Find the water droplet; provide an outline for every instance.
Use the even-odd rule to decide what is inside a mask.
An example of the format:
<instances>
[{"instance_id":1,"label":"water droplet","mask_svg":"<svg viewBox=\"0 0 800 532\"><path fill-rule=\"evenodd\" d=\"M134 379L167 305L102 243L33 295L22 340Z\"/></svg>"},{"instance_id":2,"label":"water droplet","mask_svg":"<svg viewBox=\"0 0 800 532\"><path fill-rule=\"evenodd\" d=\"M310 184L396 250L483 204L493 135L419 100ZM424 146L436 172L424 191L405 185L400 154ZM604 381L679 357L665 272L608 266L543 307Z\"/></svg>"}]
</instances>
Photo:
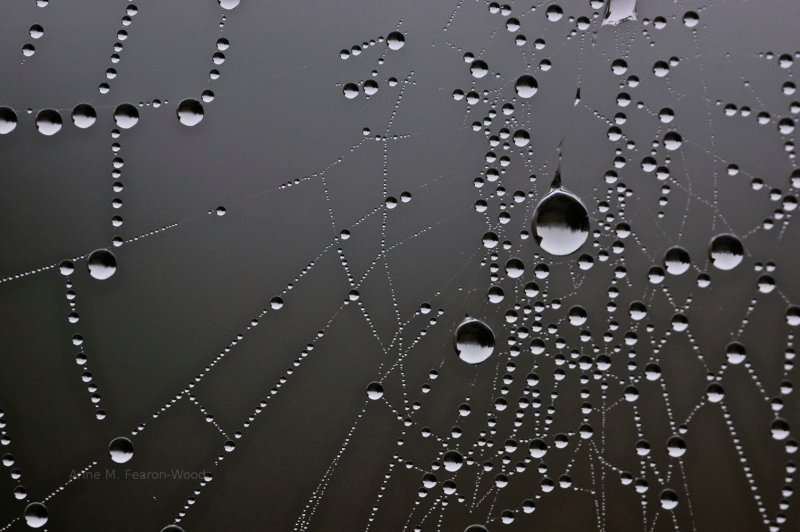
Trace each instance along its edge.
<instances>
[{"instance_id":1,"label":"water droplet","mask_svg":"<svg viewBox=\"0 0 800 532\"><path fill-rule=\"evenodd\" d=\"M72 112L71 117L74 125L79 128L84 129L91 127L96 121L97 117L95 109L89 104L82 103L75 106Z\"/></svg>"},{"instance_id":2,"label":"water droplet","mask_svg":"<svg viewBox=\"0 0 800 532\"><path fill-rule=\"evenodd\" d=\"M184 99L179 105L177 109L177 115L180 123L186 126L194 126L200 123L204 117L204 110L202 104L194 99Z\"/></svg>"},{"instance_id":3,"label":"water droplet","mask_svg":"<svg viewBox=\"0 0 800 532\"><path fill-rule=\"evenodd\" d=\"M240 3L240 0L218 0L221 7L226 10L232 10L236 8Z\"/></svg>"},{"instance_id":4,"label":"water droplet","mask_svg":"<svg viewBox=\"0 0 800 532\"><path fill-rule=\"evenodd\" d=\"M113 462L121 464L128 462L133 457L134 449L132 442L128 438L122 437L117 437L109 443L109 454Z\"/></svg>"},{"instance_id":5,"label":"water droplet","mask_svg":"<svg viewBox=\"0 0 800 532\"><path fill-rule=\"evenodd\" d=\"M602 23L602 25L616 25L624 21L636 21L636 0L606 0L606 9Z\"/></svg>"},{"instance_id":6,"label":"water droplet","mask_svg":"<svg viewBox=\"0 0 800 532\"><path fill-rule=\"evenodd\" d=\"M746 351L745 346L738 342L732 342L727 345L726 350L726 356L728 363L736 365L740 364L745 361Z\"/></svg>"},{"instance_id":7,"label":"water droplet","mask_svg":"<svg viewBox=\"0 0 800 532\"><path fill-rule=\"evenodd\" d=\"M62 117L58 111L51 109L46 109L39 112L36 117L35 122L37 130L42 134L46 136L50 136L55 134L61 130L62 126Z\"/></svg>"},{"instance_id":8,"label":"water droplet","mask_svg":"<svg viewBox=\"0 0 800 532\"><path fill-rule=\"evenodd\" d=\"M687 251L680 247L676 246L668 249L664 256L664 265L667 272L673 275L680 275L686 272L690 266L690 257Z\"/></svg>"},{"instance_id":9,"label":"water droplet","mask_svg":"<svg viewBox=\"0 0 800 532\"><path fill-rule=\"evenodd\" d=\"M99 249L92 252L89 257L87 266L90 276L99 280L106 280L115 274L117 267L116 257L108 249Z\"/></svg>"},{"instance_id":10,"label":"water droplet","mask_svg":"<svg viewBox=\"0 0 800 532\"><path fill-rule=\"evenodd\" d=\"M485 361L492 354L495 344L495 338L493 332L489 326L480 320L469 318L461 323L456 330L454 337L455 350L461 360L470 364L478 364Z\"/></svg>"},{"instance_id":11,"label":"water droplet","mask_svg":"<svg viewBox=\"0 0 800 532\"><path fill-rule=\"evenodd\" d=\"M563 256L571 254L578 250L587 240L590 226L587 210L578 197L560 186L560 173L557 171L554 187L542 200L534 210L532 225L532 233L536 242L544 251L556 256Z\"/></svg>"},{"instance_id":12,"label":"water droplet","mask_svg":"<svg viewBox=\"0 0 800 532\"><path fill-rule=\"evenodd\" d=\"M117 126L123 129L127 129L131 128L137 124L139 119L139 113L134 105L127 103L118 105L114 113L114 120Z\"/></svg>"},{"instance_id":13,"label":"water droplet","mask_svg":"<svg viewBox=\"0 0 800 532\"><path fill-rule=\"evenodd\" d=\"M34 502L27 505L24 511L24 517L27 525L31 528L40 528L46 524L48 520L48 514L47 509L43 503L38 502Z\"/></svg>"},{"instance_id":14,"label":"water droplet","mask_svg":"<svg viewBox=\"0 0 800 532\"><path fill-rule=\"evenodd\" d=\"M772 438L776 440L783 440L787 438L790 434L790 427L787 421L781 418L776 418L772 423L770 429Z\"/></svg>"},{"instance_id":15,"label":"water droplet","mask_svg":"<svg viewBox=\"0 0 800 532\"><path fill-rule=\"evenodd\" d=\"M727 234L722 234L714 237L710 245L709 252L709 256L713 265L717 268L723 270L730 270L736 267L743 261L744 249L740 240L733 235Z\"/></svg>"},{"instance_id":16,"label":"water droplet","mask_svg":"<svg viewBox=\"0 0 800 532\"><path fill-rule=\"evenodd\" d=\"M586 323L587 319L587 314L586 310L582 307L577 305L570 308L568 314L569 321L571 325L576 326L580 326Z\"/></svg>"},{"instance_id":17,"label":"water droplet","mask_svg":"<svg viewBox=\"0 0 800 532\"><path fill-rule=\"evenodd\" d=\"M389 33L386 40L388 47L392 50L399 50L404 46L405 42L405 37L400 32L394 31Z\"/></svg>"},{"instance_id":18,"label":"water droplet","mask_svg":"<svg viewBox=\"0 0 800 532\"><path fill-rule=\"evenodd\" d=\"M378 400L382 398L384 393L384 390L381 384L377 382L371 382L367 387L367 395L370 400Z\"/></svg>"},{"instance_id":19,"label":"water droplet","mask_svg":"<svg viewBox=\"0 0 800 532\"><path fill-rule=\"evenodd\" d=\"M359 92L358 86L354 83L346 83L343 88L343 92L344 96L348 99L352 99L358 96Z\"/></svg>"},{"instance_id":20,"label":"water droplet","mask_svg":"<svg viewBox=\"0 0 800 532\"><path fill-rule=\"evenodd\" d=\"M534 77L530 75L524 75L519 77L515 83L515 90L518 96L522 98L530 98L534 96L538 90L538 83Z\"/></svg>"},{"instance_id":21,"label":"water droplet","mask_svg":"<svg viewBox=\"0 0 800 532\"><path fill-rule=\"evenodd\" d=\"M479 79L485 77L489 72L487 63L482 60L474 60L470 65L470 72L474 78Z\"/></svg>"},{"instance_id":22,"label":"water droplet","mask_svg":"<svg viewBox=\"0 0 800 532\"><path fill-rule=\"evenodd\" d=\"M660 503L662 508L668 510L672 510L678 506L678 494L674 490L668 489L664 489L660 495Z\"/></svg>"},{"instance_id":23,"label":"water droplet","mask_svg":"<svg viewBox=\"0 0 800 532\"><path fill-rule=\"evenodd\" d=\"M0 109L0 134L7 134L11 132L16 128L17 124L17 116L14 110L9 107L3 106Z\"/></svg>"},{"instance_id":24,"label":"water droplet","mask_svg":"<svg viewBox=\"0 0 800 532\"><path fill-rule=\"evenodd\" d=\"M686 444L683 438L679 436L673 436L668 440L667 445L667 449L669 456L676 458L683 456L686 452Z\"/></svg>"},{"instance_id":25,"label":"water droplet","mask_svg":"<svg viewBox=\"0 0 800 532\"><path fill-rule=\"evenodd\" d=\"M459 470L462 466L464 460L462 455L458 451L450 450L445 453L442 460L445 468L448 472L455 472Z\"/></svg>"}]
</instances>

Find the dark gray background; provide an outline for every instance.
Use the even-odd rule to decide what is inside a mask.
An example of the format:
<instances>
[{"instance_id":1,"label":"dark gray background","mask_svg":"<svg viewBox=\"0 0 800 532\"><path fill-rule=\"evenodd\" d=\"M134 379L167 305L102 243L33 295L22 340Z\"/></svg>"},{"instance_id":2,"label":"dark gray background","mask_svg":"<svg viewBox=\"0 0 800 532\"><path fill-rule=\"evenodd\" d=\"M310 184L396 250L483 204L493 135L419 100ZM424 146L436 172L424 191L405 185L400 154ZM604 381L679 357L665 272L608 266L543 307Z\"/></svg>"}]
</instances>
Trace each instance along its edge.
<instances>
[{"instance_id":1,"label":"dark gray background","mask_svg":"<svg viewBox=\"0 0 800 532\"><path fill-rule=\"evenodd\" d=\"M797 226L755 232L743 241L748 255L734 272L714 271L705 260L709 239L727 230L712 208L717 172L718 210L736 234L745 235L781 205L768 199L770 187L791 195L791 162L775 124L794 101L779 89L793 75L759 53L796 54L799 4L789 1L638 2L638 22L593 27L570 38L573 17L593 15L589 0L560 1L565 17L548 23L544 4L513 3L529 44L517 48L501 14L490 14L487 2L245 1L223 16L216 0L140 1L109 94L98 93L128 1L53 0L43 9L32 0L4 4L0 21L0 104L17 110L19 126L0 138L0 279L51 265L172 224L178 226L113 249L120 267L108 282L88 277L85 258L74 261L79 324L68 324L65 281L56 268L0 283L0 402L13 455L30 496L14 501L8 467L0 480L0 525L23 531L25 503L43 499L93 461L95 471L213 471L180 525L186 530L291 530L333 460L336 468L309 525L313 530L362 530L378 503L373 530L398 530L418 524L442 491L439 485L414 509L421 477L446 448L468 449L485 427L509 359L503 314L514 305L561 298L562 308L545 310L542 324L559 323L559 335L533 334L523 344L494 440L498 446L507 438L526 375L536 362L546 409L553 386L554 353L586 348L563 318L574 303L586 307L593 343L609 351L614 375L627 379L627 305L652 293L646 273L673 244L685 247L694 260L691 272L666 281L679 307L693 293L689 329L713 371L723 362L726 342L739 338L769 398L778 397L786 338L785 307L800 300L796 278ZM765 528L719 405L703 405L690 422L684 466L689 497L664 446L671 432L659 383L644 382L638 410L658 468L674 468L667 487L648 472L647 529L651 526L662 487L676 489L682 499L674 515L681 530L748 530ZM491 517L491 530L638 530L644 528L639 496L610 469L600 484L601 463L574 436L568 449L548 453L549 476L555 479L569 467L575 485L604 494L601 523L591 494L558 488L538 501L534 515L521 514L520 503L540 491L536 462L471 513L455 501L427 516L422 529L458 530ZM571 278L576 258L544 257L532 241L519 239L555 171L557 144L564 140L563 183L585 200L595 230L603 217L596 202L617 193L603 179L618 146L629 162L616 172L633 192L621 217L635 229L622 256L600 264L596 253L616 239L606 233L580 250L595 255L595 266L578 287ZM48 500L49 530L159 530L178 517L199 481L116 481L77 480ZM743 366L724 374L725 402L770 519L774 519L789 455L768 435L773 413ZM514 98L513 81L525 72L539 79L539 93L515 107L516 125L532 133L531 163L513 147L511 165L500 181L509 194L498 199L491 183L477 190L472 181L486 170L487 137L469 127L496 103L492 134L505 126L499 107ZM675 333L658 355L675 418L680 425L704 393L707 375L686 335ZM625 404L614 407L601 430L600 386L592 379L592 424L607 461L640 477L633 410ZM461 363L452 350L452 332L466 313L488 321L499 340L493 359L477 368ZM125 101L139 106L140 122L121 134L124 227L110 225L113 109ZM480 238L490 228L513 244L496 262L519 256L527 266L523 278L498 280L507 293L501 305L486 304L490 260ZM225 438L186 397L152 419L241 333L246 335L191 392L230 437L263 400L272 397L230 454L222 450ZM682 150L655 155L672 157L669 202L656 220L662 183L639 167L654 141L673 128L684 136ZM581 425L578 368L561 385L548 441ZM401 356L404 369L383 380L386 400L396 409L421 401L408 429L383 401L365 403L365 386ZM97 421L69 338L81 333L106 420ZM217 94L198 127L184 128L175 117L176 104L207 89ZM132 461L119 467L108 459L107 443L144 423ZM657 287L646 321L661 339L675 309ZM385 236L389 261L370 267L381 251L385 169L387 196L409 191L413 200L387 212ZM32 116L44 108L59 108L66 124L53 138L37 134ZM397 52L380 42L343 61L338 51L386 35L399 27L407 41ZM380 90L373 98L344 99L342 84L366 80L377 67ZM540 261L549 264L548 293L528 301L521 291ZM775 262L779 292L757 296L755 263ZM68 112L81 101L96 107L99 121L87 131L72 127ZM498 205L517 190L533 191L505 227L497 223ZM628 273L613 316L605 311L613 267L624 263ZM342 304L351 288L335 248L340 247L355 278L370 272L359 289L362 306ZM629 118L622 128L635 150L607 140L607 120L620 110ZM283 296L286 306L247 326L317 256L316 265ZM216 41L221 35L231 41L219 80L208 80ZM478 463L492 459L496 469L481 476L478 493L485 493L502 467L496 450L477 450ZM274 397L269 391L323 328L326 332ZM474 81L462 57L468 51L488 62L491 75ZM629 107L618 109L615 97L628 74L640 77ZM649 337L639 323L636 377L652 355ZM471 502L478 468L465 466L454 479ZM444 438L457 423L465 436L444 446L419 435L425 425ZM469 108L450 94L473 86L490 100ZM415 464L411 470L397 464L381 500L377 498L394 453ZM652 64L676 56L681 60L665 79L652 76ZM685 10L702 8L696 38L680 21ZM397 317L409 321L402 348L383 350L398 329ZM799 422L795 390L780 413L794 428ZM549 355L535 360L526 346L534 336L546 339ZM412 350L404 351L439 308L445 312ZM751 117L724 117L722 104L752 107ZM537 436L529 411L518 434L521 442ZM629 62L626 76L614 76L609 63L620 56ZM785 530L798 527L797 496L793 495ZM505 527L496 519L504 508L518 510L514 524ZM667 127L651 115L672 107L677 119ZM759 301L742 335L736 336L752 297ZM419 392L432 368L440 373L429 394ZM624 388L614 381L608 389L608 405L618 401ZM601 340L612 318L621 324L608 345ZM472 415L456 422L457 408L470 397ZM672 530L673 523L662 510L654 530ZM31 41L27 32L34 22L44 26L44 37ZM709 270L712 287L697 289L696 275ZM659 16L668 20L662 31L641 22ZM481 196L491 205L485 217L472 207ZM434 307L431 315L412 317L423 301ZM527 443L520 443L511 465L527 457ZM755 114L768 110L772 123L758 126ZM21 48L34 41L36 54L23 60ZM750 189L753 176L768 183L761 192ZM547 73L535 69L543 57L554 63ZM736 177L724 172L729 161L743 169ZM540 36L548 44L534 55L532 42ZM207 214L220 204L228 210L224 217ZM556 335L568 340L562 351L553 346ZM573 109L576 86L581 86L582 103ZM345 227L353 237L336 242Z\"/></svg>"}]
</instances>

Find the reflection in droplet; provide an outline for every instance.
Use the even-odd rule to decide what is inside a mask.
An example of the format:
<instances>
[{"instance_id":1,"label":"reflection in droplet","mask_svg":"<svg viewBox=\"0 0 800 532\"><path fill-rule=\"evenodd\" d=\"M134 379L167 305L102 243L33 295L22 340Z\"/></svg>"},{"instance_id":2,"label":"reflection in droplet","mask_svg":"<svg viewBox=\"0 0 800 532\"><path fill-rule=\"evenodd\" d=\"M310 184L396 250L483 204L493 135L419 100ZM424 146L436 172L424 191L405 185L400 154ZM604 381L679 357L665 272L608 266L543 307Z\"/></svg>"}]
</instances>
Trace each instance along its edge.
<instances>
[{"instance_id":1,"label":"reflection in droplet","mask_svg":"<svg viewBox=\"0 0 800 532\"><path fill-rule=\"evenodd\" d=\"M17 116L15 111L9 107L3 106L0 109L0 134L7 134L11 132L16 128L17 124Z\"/></svg>"},{"instance_id":2,"label":"reflection in droplet","mask_svg":"<svg viewBox=\"0 0 800 532\"><path fill-rule=\"evenodd\" d=\"M728 234L723 234L715 237L710 244L709 252L709 256L713 265L717 268L723 270L731 270L741 263L744 253L744 249L740 240L735 236Z\"/></svg>"},{"instance_id":3,"label":"reflection in droplet","mask_svg":"<svg viewBox=\"0 0 800 532\"><path fill-rule=\"evenodd\" d=\"M485 361L492 354L495 344L495 340L494 333L488 325L477 319L468 318L461 323L456 330L454 337L454 343L457 354L461 360L470 364L478 364Z\"/></svg>"},{"instance_id":4,"label":"reflection in droplet","mask_svg":"<svg viewBox=\"0 0 800 532\"><path fill-rule=\"evenodd\" d=\"M84 129L91 127L96 122L97 116L95 109L89 104L82 103L75 106L72 112L71 117L74 125L79 128Z\"/></svg>"},{"instance_id":5,"label":"reflection in droplet","mask_svg":"<svg viewBox=\"0 0 800 532\"><path fill-rule=\"evenodd\" d=\"M686 272L690 266L690 257L687 251L680 247L676 246L668 249L664 256L664 265L667 272L673 275L680 275Z\"/></svg>"},{"instance_id":6,"label":"reflection in droplet","mask_svg":"<svg viewBox=\"0 0 800 532\"><path fill-rule=\"evenodd\" d=\"M113 276L116 271L117 265L115 256L108 249L98 249L90 254L87 265L90 276L99 280L105 280Z\"/></svg>"},{"instance_id":7,"label":"reflection in droplet","mask_svg":"<svg viewBox=\"0 0 800 532\"><path fill-rule=\"evenodd\" d=\"M632 21L636 20L636 0L606 0L606 8L603 20L601 25L616 25L624 21Z\"/></svg>"},{"instance_id":8,"label":"reflection in droplet","mask_svg":"<svg viewBox=\"0 0 800 532\"><path fill-rule=\"evenodd\" d=\"M109 454L112 460L116 463L126 463L133 457L134 449L132 442L128 438L122 437L117 437L109 443Z\"/></svg>"},{"instance_id":9,"label":"reflection in droplet","mask_svg":"<svg viewBox=\"0 0 800 532\"><path fill-rule=\"evenodd\" d=\"M62 126L62 117L58 111L51 109L46 109L40 111L37 115L35 121L36 127L39 132L40 133L46 136L50 136L55 134L61 130Z\"/></svg>"},{"instance_id":10,"label":"reflection in droplet","mask_svg":"<svg viewBox=\"0 0 800 532\"><path fill-rule=\"evenodd\" d=\"M548 195L543 198L534 211L532 223L532 233L536 242L544 251L556 256L563 256L571 254L578 250L587 240L590 228L587 210L578 197L560 186L560 177L557 173L555 186Z\"/></svg>"},{"instance_id":11,"label":"reflection in droplet","mask_svg":"<svg viewBox=\"0 0 800 532\"><path fill-rule=\"evenodd\" d=\"M515 86L515 90L518 96L522 98L530 98L535 95L538 90L538 83L534 77L530 75L523 75L517 79Z\"/></svg>"},{"instance_id":12,"label":"reflection in droplet","mask_svg":"<svg viewBox=\"0 0 800 532\"><path fill-rule=\"evenodd\" d=\"M27 525L31 528L40 528L48 522L48 511L44 504L40 502L34 502L27 505L24 511L24 517Z\"/></svg>"},{"instance_id":13,"label":"reflection in droplet","mask_svg":"<svg viewBox=\"0 0 800 532\"><path fill-rule=\"evenodd\" d=\"M202 104L194 99L184 99L179 105L177 109L177 115L180 123L186 126L195 126L203 120L204 116L204 110Z\"/></svg>"},{"instance_id":14,"label":"reflection in droplet","mask_svg":"<svg viewBox=\"0 0 800 532\"><path fill-rule=\"evenodd\" d=\"M131 128L137 124L139 119L139 113L134 105L127 103L118 105L114 113L114 120L117 126L123 129L127 129Z\"/></svg>"}]
</instances>

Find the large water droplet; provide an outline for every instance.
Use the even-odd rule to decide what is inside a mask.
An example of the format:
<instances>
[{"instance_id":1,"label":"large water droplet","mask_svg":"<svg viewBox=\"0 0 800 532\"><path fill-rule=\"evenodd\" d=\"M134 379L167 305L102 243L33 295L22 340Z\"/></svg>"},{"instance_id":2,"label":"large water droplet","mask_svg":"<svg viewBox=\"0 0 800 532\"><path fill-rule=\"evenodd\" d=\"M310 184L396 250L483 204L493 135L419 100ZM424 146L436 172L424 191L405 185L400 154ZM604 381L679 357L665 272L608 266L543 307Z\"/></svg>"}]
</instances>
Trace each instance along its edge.
<instances>
[{"instance_id":1,"label":"large water droplet","mask_svg":"<svg viewBox=\"0 0 800 532\"><path fill-rule=\"evenodd\" d=\"M0 109L0 134L7 134L11 132L16 128L17 124L17 116L15 111L9 107L3 106Z\"/></svg>"},{"instance_id":2,"label":"large water droplet","mask_svg":"<svg viewBox=\"0 0 800 532\"><path fill-rule=\"evenodd\" d=\"M450 450L445 453L442 460L445 468L448 472L455 472L459 470L462 466L464 460L462 455L458 451Z\"/></svg>"},{"instance_id":3,"label":"large water droplet","mask_svg":"<svg viewBox=\"0 0 800 532\"><path fill-rule=\"evenodd\" d=\"M398 50L402 48L405 43L405 38L400 32L394 31L387 35L386 39L388 47L392 50Z\"/></svg>"},{"instance_id":4,"label":"large water droplet","mask_svg":"<svg viewBox=\"0 0 800 532\"><path fill-rule=\"evenodd\" d=\"M487 63L482 60L474 60L470 65L470 72L474 78L479 79L485 77L489 72Z\"/></svg>"},{"instance_id":5,"label":"large water droplet","mask_svg":"<svg viewBox=\"0 0 800 532\"><path fill-rule=\"evenodd\" d=\"M87 265L89 273L93 278L100 280L105 280L113 276L116 271L117 265L115 256L108 249L98 249L90 254Z\"/></svg>"},{"instance_id":6,"label":"large water droplet","mask_svg":"<svg viewBox=\"0 0 800 532\"><path fill-rule=\"evenodd\" d=\"M46 506L39 502L34 502L27 505L24 511L24 517L27 525L31 528L40 528L46 524L48 520L48 514Z\"/></svg>"},{"instance_id":7,"label":"large water droplet","mask_svg":"<svg viewBox=\"0 0 800 532\"><path fill-rule=\"evenodd\" d=\"M534 211L532 225L532 233L537 244L545 251L552 255L563 256L571 254L578 250L587 240L590 226L587 210L578 197L560 186L560 178L557 174L555 186L548 195L543 198Z\"/></svg>"},{"instance_id":8,"label":"large water droplet","mask_svg":"<svg viewBox=\"0 0 800 532\"><path fill-rule=\"evenodd\" d=\"M378 400L382 398L384 393L384 390L381 384L377 382L370 382L367 387L367 395L370 400Z\"/></svg>"},{"instance_id":9,"label":"large water droplet","mask_svg":"<svg viewBox=\"0 0 800 532\"><path fill-rule=\"evenodd\" d=\"M522 98L530 98L535 95L538 90L538 84L535 78L530 75L523 75L518 78L515 84L515 90L518 96Z\"/></svg>"},{"instance_id":10,"label":"large water droplet","mask_svg":"<svg viewBox=\"0 0 800 532\"><path fill-rule=\"evenodd\" d=\"M740 240L735 236L728 234L723 234L715 237L710 244L709 252L709 256L713 265L717 268L723 270L731 270L740 264L743 259L744 249Z\"/></svg>"},{"instance_id":11,"label":"large water droplet","mask_svg":"<svg viewBox=\"0 0 800 532\"><path fill-rule=\"evenodd\" d=\"M494 334L489 326L481 321L476 319L468 318L461 323L456 330L454 337L455 348L460 359L470 364L478 364L485 361L492 354L495 344Z\"/></svg>"},{"instance_id":12,"label":"large water droplet","mask_svg":"<svg viewBox=\"0 0 800 532\"><path fill-rule=\"evenodd\" d=\"M686 272L690 266L690 257L687 251L680 247L676 246L668 249L664 256L664 265L668 273L675 275L680 275Z\"/></svg>"},{"instance_id":13,"label":"large water droplet","mask_svg":"<svg viewBox=\"0 0 800 532\"><path fill-rule=\"evenodd\" d=\"M196 100L192 99L184 99L179 105L177 109L177 115L180 123L186 126L195 126L203 120L204 116L204 110L202 104Z\"/></svg>"},{"instance_id":14,"label":"large water droplet","mask_svg":"<svg viewBox=\"0 0 800 532\"><path fill-rule=\"evenodd\" d=\"M123 129L127 129L131 128L137 124L139 119L139 113L134 105L127 103L119 105L115 110L114 115L114 120L117 126Z\"/></svg>"},{"instance_id":15,"label":"large water droplet","mask_svg":"<svg viewBox=\"0 0 800 532\"><path fill-rule=\"evenodd\" d=\"M604 25L616 25L623 21L631 21L636 20L636 0L606 0L606 9L602 23Z\"/></svg>"},{"instance_id":16,"label":"large water droplet","mask_svg":"<svg viewBox=\"0 0 800 532\"><path fill-rule=\"evenodd\" d=\"M71 117L74 125L79 128L84 129L91 127L96 121L97 117L95 109L89 104L82 103L75 106L72 112Z\"/></svg>"},{"instance_id":17,"label":"large water droplet","mask_svg":"<svg viewBox=\"0 0 800 532\"><path fill-rule=\"evenodd\" d=\"M133 457L134 449L132 442L128 438L122 437L117 437L109 443L109 453L112 460L116 463L126 463Z\"/></svg>"},{"instance_id":18,"label":"large water droplet","mask_svg":"<svg viewBox=\"0 0 800 532\"><path fill-rule=\"evenodd\" d=\"M231 10L235 8L240 4L240 0L218 0L221 7L226 10Z\"/></svg>"},{"instance_id":19,"label":"large water droplet","mask_svg":"<svg viewBox=\"0 0 800 532\"><path fill-rule=\"evenodd\" d=\"M59 112L52 109L46 109L39 112L36 117L35 122L37 130L42 134L46 136L50 136L55 134L61 130L63 121Z\"/></svg>"}]
</instances>

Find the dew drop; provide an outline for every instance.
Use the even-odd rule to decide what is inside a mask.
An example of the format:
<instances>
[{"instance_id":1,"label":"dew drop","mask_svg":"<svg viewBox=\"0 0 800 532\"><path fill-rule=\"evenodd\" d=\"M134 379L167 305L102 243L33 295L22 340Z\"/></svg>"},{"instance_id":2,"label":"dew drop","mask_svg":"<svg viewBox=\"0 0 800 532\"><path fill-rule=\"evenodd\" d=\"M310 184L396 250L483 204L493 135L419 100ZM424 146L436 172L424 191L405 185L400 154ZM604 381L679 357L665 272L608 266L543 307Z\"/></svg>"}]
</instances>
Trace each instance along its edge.
<instances>
[{"instance_id":1,"label":"dew drop","mask_svg":"<svg viewBox=\"0 0 800 532\"><path fill-rule=\"evenodd\" d=\"M204 119L204 110L201 103L194 99L184 99L179 105L177 109L177 115L180 122L182 124L190 127L198 124Z\"/></svg>"},{"instance_id":2,"label":"dew drop","mask_svg":"<svg viewBox=\"0 0 800 532\"><path fill-rule=\"evenodd\" d=\"M448 472L455 472L459 470L462 466L464 460L462 455L458 451L450 450L445 453L442 460L445 468Z\"/></svg>"},{"instance_id":3,"label":"dew drop","mask_svg":"<svg viewBox=\"0 0 800 532\"><path fill-rule=\"evenodd\" d=\"M454 337L454 343L456 352L461 360L470 364L479 364L489 358L493 351L495 346L495 340L494 333L488 325L481 321L476 319L468 318L461 323L456 330Z\"/></svg>"},{"instance_id":4,"label":"dew drop","mask_svg":"<svg viewBox=\"0 0 800 532\"><path fill-rule=\"evenodd\" d=\"M348 99L353 99L357 97L359 93L359 87L354 83L346 83L343 88L343 92L344 96Z\"/></svg>"},{"instance_id":5,"label":"dew drop","mask_svg":"<svg viewBox=\"0 0 800 532\"><path fill-rule=\"evenodd\" d=\"M530 75L524 75L519 77L515 83L515 90L518 96L522 98L530 98L534 96L538 90L538 83L534 77Z\"/></svg>"},{"instance_id":6,"label":"dew drop","mask_svg":"<svg viewBox=\"0 0 800 532\"><path fill-rule=\"evenodd\" d=\"M129 461L133 457L134 449L132 442L128 438L122 437L117 437L109 443L109 454L113 462L121 464Z\"/></svg>"},{"instance_id":7,"label":"dew drop","mask_svg":"<svg viewBox=\"0 0 800 532\"><path fill-rule=\"evenodd\" d=\"M587 210L578 197L560 186L560 175L557 173L553 189L542 200L535 209L532 222L532 233L537 244L545 251L552 255L563 256L571 254L578 250L587 240L590 226Z\"/></svg>"},{"instance_id":8,"label":"dew drop","mask_svg":"<svg viewBox=\"0 0 800 532\"><path fill-rule=\"evenodd\" d=\"M487 63L482 60L474 60L470 65L470 73L474 78L479 79L485 77L489 72Z\"/></svg>"},{"instance_id":9,"label":"dew drop","mask_svg":"<svg viewBox=\"0 0 800 532\"><path fill-rule=\"evenodd\" d=\"M117 267L116 257L108 249L98 249L90 254L87 265L90 276L99 280L105 280L111 277L115 274Z\"/></svg>"},{"instance_id":10,"label":"dew drop","mask_svg":"<svg viewBox=\"0 0 800 532\"><path fill-rule=\"evenodd\" d=\"M737 237L729 234L722 234L715 237L711 242L709 250L709 256L713 265L717 268L723 270L731 270L740 264L743 260L744 250L742 243Z\"/></svg>"},{"instance_id":11,"label":"dew drop","mask_svg":"<svg viewBox=\"0 0 800 532\"><path fill-rule=\"evenodd\" d=\"M3 105L0 109L0 134L7 134L11 132L16 128L17 124L17 116L14 110Z\"/></svg>"},{"instance_id":12,"label":"dew drop","mask_svg":"<svg viewBox=\"0 0 800 532\"><path fill-rule=\"evenodd\" d=\"M40 111L37 115L35 121L36 127L39 132L40 133L46 136L51 136L59 132L62 127L62 117L58 111L51 109L46 109Z\"/></svg>"},{"instance_id":13,"label":"dew drop","mask_svg":"<svg viewBox=\"0 0 800 532\"><path fill-rule=\"evenodd\" d=\"M666 489L661 492L660 497L660 503L662 508L666 510L672 510L678 506L678 494L674 490Z\"/></svg>"},{"instance_id":14,"label":"dew drop","mask_svg":"<svg viewBox=\"0 0 800 532\"><path fill-rule=\"evenodd\" d=\"M603 20L601 25L616 25L624 21L636 21L636 0L606 0L606 8Z\"/></svg>"},{"instance_id":15,"label":"dew drop","mask_svg":"<svg viewBox=\"0 0 800 532\"><path fill-rule=\"evenodd\" d=\"M219 2L220 7L221 7L226 10L232 10L236 8L240 3L240 0L218 0Z\"/></svg>"},{"instance_id":16,"label":"dew drop","mask_svg":"<svg viewBox=\"0 0 800 532\"><path fill-rule=\"evenodd\" d=\"M40 528L48 522L48 514L46 506L42 503L38 502L34 502L27 505L24 511L24 517L27 525L31 528Z\"/></svg>"},{"instance_id":17,"label":"dew drop","mask_svg":"<svg viewBox=\"0 0 800 532\"><path fill-rule=\"evenodd\" d=\"M117 126L123 129L128 129L133 127L139 122L139 113L134 105L127 103L118 105L114 112L114 121Z\"/></svg>"},{"instance_id":18,"label":"dew drop","mask_svg":"<svg viewBox=\"0 0 800 532\"><path fill-rule=\"evenodd\" d=\"M384 390L381 384L377 382L371 382L367 387L367 395L370 400L378 400L382 398L384 394Z\"/></svg>"},{"instance_id":19,"label":"dew drop","mask_svg":"<svg viewBox=\"0 0 800 532\"><path fill-rule=\"evenodd\" d=\"M75 106L72 112L71 117L74 125L79 128L84 129L91 127L96 122L97 116L95 109L89 104L82 103Z\"/></svg>"},{"instance_id":20,"label":"dew drop","mask_svg":"<svg viewBox=\"0 0 800 532\"><path fill-rule=\"evenodd\" d=\"M676 246L668 249L664 256L664 265L667 272L673 275L680 275L688 271L691 263L689 253L681 247Z\"/></svg>"},{"instance_id":21,"label":"dew drop","mask_svg":"<svg viewBox=\"0 0 800 532\"><path fill-rule=\"evenodd\" d=\"M398 50L402 48L405 44L405 38L401 32L393 31L387 35L386 41L388 46L391 50Z\"/></svg>"}]
</instances>

